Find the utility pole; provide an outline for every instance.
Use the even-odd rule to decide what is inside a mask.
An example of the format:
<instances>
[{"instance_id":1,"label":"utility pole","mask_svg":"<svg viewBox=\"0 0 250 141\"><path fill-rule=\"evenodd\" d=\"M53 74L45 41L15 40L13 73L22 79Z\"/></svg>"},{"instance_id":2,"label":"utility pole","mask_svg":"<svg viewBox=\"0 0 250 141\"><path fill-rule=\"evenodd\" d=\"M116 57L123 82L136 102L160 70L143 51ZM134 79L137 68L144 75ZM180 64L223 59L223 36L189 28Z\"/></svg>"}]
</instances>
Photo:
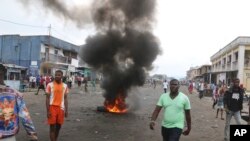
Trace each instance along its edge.
<instances>
[{"instance_id":1,"label":"utility pole","mask_svg":"<svg viewBox=\"0 0 250 141\"><path fill-rule=\"evenodd\" d=\"M51 23L48 28L49 35L48 40L48 61L50 61L49 57L50 45L51 31Z\"/></svg>"},{"instance_id":2,"label":"utility pole","mask_svg":"<svg viewBox=\"0 0 250 141\"><path fill-rule=\"evenodd\" d=\"M48 28L49 35L48 36L48 51L47 54L48 56L46 68L47 73L46 71L47 75L49 72L49 68L50 56L49 58L50 54L49 51L50 53L50 46L51 42L50 44L51 40L50 42L51 38L50 40L51 36L51 23Z\"/></svg>"}]
</instances>

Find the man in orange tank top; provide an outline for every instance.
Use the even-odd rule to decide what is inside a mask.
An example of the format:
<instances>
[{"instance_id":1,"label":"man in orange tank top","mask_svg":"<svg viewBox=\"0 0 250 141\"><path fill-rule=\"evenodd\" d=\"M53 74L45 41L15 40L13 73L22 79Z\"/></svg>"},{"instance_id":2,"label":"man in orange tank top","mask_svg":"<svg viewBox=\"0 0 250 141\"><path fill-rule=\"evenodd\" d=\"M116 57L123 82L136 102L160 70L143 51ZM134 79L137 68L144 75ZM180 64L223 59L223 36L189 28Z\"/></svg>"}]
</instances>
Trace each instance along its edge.
<instances>
[{"instance_id":1,"label":"man in orange tank top","mask_svg":"<svg viewBox=\"0 0 250 141\"><path fill-rule=\"evenodd\" d=\"M46 99L46 103L47 113L48 123L50 126L50 140L52 141L56 141L58 137L61 126L64 122L64 117L67 117L68 115L68 102L67 97L68 93L68 89L67 85L62 82L62 79L63 73L61 70L57 70L55 73L55 77L54 81L49 83L46 88L46 92L47 94Z\"/></svg>"}]
</instances>

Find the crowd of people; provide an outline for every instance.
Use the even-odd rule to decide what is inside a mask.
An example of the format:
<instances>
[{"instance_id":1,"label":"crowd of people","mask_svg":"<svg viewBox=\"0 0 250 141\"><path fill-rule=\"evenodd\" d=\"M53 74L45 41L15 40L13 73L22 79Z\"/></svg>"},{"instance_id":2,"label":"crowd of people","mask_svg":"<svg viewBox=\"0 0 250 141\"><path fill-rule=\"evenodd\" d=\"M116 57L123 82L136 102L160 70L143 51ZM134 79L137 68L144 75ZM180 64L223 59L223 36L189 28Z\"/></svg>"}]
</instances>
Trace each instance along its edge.
<instances>
[{"instance_id":1,"label":"crowd of people","mask_svg":"<svg viewBox=\"0 0 250 141\"><path fill-rule=\"evenodd\" d=\"M40 90L43 90L45 95L46 86L51 82L53 82L54 78L52 75L37 75L36 77L31 75L26 78L27 79L22 80L22 87L24 88L19 88L23 90L23 91L28 88L36 89L37 88L35 95L38 95ZM88 78L87 78L82 75L75 75L77 76L71 75L73 76L63 76L62 78L62 82L66 84L70 90L72 88L74 84L77 84L78 87L84 86L85 91L87 92L88 90ZM91 81L92 86L95 90L95 81Z\"/></svg>"},{"instance_id":2,"label":"crowd of people","mask_svg":"<svg viewBox=\"0 0 250 141\"><path fill-rule=\"evenodd\" d=\"M180 82L176 79L172 79L169 83L165 80L162 84L163 89L163 93L160 97L152 114L150 123L149 125L150 129L154 130L157 118L162 108L164 111L161 130L163 141L179 141L181 135L188 135L191 131L191 103L188 95L180 91L179 92ZM19 126L17 121L21 121L31 141L37 141L38 139L37 133L25 103L22 93L4 84L3 75L0 71L0 109L1 113L0 124L0 140L7 141L16 141L15 136L18 132ZM47 122L49 126L49 136L51 141L57 141L61 127L64 123L64 118L67 118L68 114L68 95L71 84L67 82L73 82L68 78L64 79L62 70L56 70L54 78L40 76L39 87L37 93L39 92L39 89L43 89L46 95ZM223 85L218 85L214 84L209 86L212 91L212 96L213 102L212 107L213 109L217 108L216 115L215 117L218 118L220 112L220 119L225 121L224 136L224 141L229 141L229 127L233 116L239 126L241 123L241 112L243 108L243 99L245 91L240 84L240 80L236 78L230 86L230 87ZM207 87L207 85L201 81L200 85L197 89L200 100L204 96L204 92ZM188 90L190 94L194 94L194 88L193 83L189 83ZM80 88L82 81L84 84L84 78L78 76L77 81ZM249 107L249 114L250 112L250 105ZM223 114L225 112L225 119ZM249 120L247 124L250 124Z\"/></svg>"},{"instance_id":3,"label":"crowd of people","mask_svg":"<svg viewBox=\"0 0 250 141\"><path fill-rule=\"evenodd\" d=\"M181 134L188 135L191 130L191 119L190 112L191 108L189 99L186 95L179 91L180 84L178 80L174 79L169 82L170 84L170 91L167 93L168 83L166 80L163 83L163 93L160 97L158 101L151 117L150 127L153 131L157 117L162 108L164 109L162 124L162 133L163 141L179 141ZM197 90L198 96L200 99L204 97L204 93L211 93L213 102L212 107L213 109L217 108L215 118L218 118L220 112L220 119L225 120L224 137L224 141L229 141L230 139L229 133L229 129L232 117L234 117L237 125L241 125L241 114L243 107L243 102L245 91L243 86L238 78L235 78L229 87L222 83L217 84L212 84L208 85L202 81L196 84L191 81L188 86L188 90L189 94L193 94L195 89ZM250 114L250 101L247 97L249 109L248 114ZM187 124L187 127L184 131L184 126L185 120ZM250 116L248 123L250 126ZM223 117L225 112L225 118Z\"/></svg>"}]
</instances>

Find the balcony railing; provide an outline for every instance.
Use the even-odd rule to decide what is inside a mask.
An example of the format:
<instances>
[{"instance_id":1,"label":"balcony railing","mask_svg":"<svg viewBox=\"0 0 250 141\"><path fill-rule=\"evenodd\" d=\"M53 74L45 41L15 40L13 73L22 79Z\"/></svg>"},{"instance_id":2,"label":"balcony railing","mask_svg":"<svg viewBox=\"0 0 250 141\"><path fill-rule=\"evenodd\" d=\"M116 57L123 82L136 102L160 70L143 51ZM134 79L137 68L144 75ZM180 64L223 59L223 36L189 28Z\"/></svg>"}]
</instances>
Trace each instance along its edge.
<instances>
[{"instance_id":1,"label":"balcony railing","mask_svg":"<svg viewBox=\"0 0 250 141\"><path fill-rule=\"evenodd\" d=\"M226 69L226 65L224 64L222 64L222 70L225 70Z\"/></svg>"},{"instance_id":2,"label":"balcony railing","mask_svg":"<svg viewBox=\"0 0 250 141\"><path fill-rule=\"evenodd\" d=\"M238 68L238 61L234 61L233 64L232 70L233 68L233 70L237 70Z\"/></svg>"},{"instance_id":3,"label":"balcony railing","mask_svg":"<svg viewBox=\"0 0 250 141\"><path fill-rule=\"evenodd\" d=\"M214 69L213 67L211 71L208 72L217 72L221 71L221 68L219 67L214 67Z\"/></svg>"},{"instance_id":4,"label":"balcony railing","mask_svg":"<svg viewBox=\"0 0 250 141\"><path fill-rule=\"evenodd\" d=\"M41 61L44 62L49 62L60 63L71 64L71 59L67 57L56 55L55 54L41 53Z\"/></svg>"},{"instance_id":5,"label":"balcony railing","mask_svg":"<svg viewBox=\"0 0 250 141\"><path fill-rule=\"evenodd\" d=\"M228 62L227 65L227 70L231 70L231 62Z\"/></svg>"}]
</instances>

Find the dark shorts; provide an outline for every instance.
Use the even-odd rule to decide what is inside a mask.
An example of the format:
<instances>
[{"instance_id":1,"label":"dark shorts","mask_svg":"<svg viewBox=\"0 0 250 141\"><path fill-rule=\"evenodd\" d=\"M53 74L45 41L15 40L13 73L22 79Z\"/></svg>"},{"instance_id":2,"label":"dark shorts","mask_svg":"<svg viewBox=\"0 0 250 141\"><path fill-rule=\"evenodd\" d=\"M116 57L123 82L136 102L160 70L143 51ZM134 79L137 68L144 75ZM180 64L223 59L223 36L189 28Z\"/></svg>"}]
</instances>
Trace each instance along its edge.
<instances>
[{"instance_id":1,"label":"dark shorts","mask_svg":"<svg viewBox=\"0 0 250 141\"><path fill-rule=\"evenodd\" d=\"M162 127L162 133L163 141L179 141L180 137L182 133L182 129L178 128L168 128Z\"/></svg>"},{"instance_id":2,"label":"dark shorts","mask_svg":"<svg viewBox=\"0 0 250 141\"><path fill-rule=\"evenodd\" d=\"M39 88L40 89L45 89L44 85L40 85Z\"/></svg>"}]
</instances>

